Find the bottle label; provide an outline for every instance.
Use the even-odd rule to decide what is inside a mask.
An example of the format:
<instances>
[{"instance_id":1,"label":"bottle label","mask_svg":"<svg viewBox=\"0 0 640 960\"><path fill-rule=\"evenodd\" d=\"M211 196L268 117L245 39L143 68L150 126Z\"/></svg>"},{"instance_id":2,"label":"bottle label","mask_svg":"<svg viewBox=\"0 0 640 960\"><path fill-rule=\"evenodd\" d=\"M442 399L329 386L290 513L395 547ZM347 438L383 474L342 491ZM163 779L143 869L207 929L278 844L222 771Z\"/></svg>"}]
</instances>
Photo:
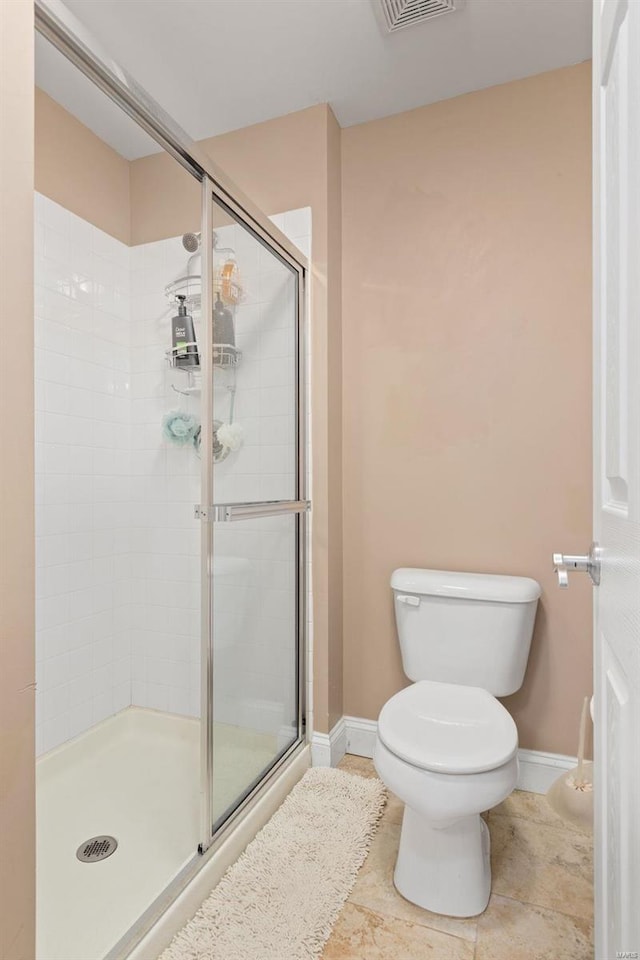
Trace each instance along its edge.
<instances>
[{"instance_id":1,"label":"bottle label","mask_svg":"<svg viewBox=\"0 0 640 960\"><path fill-rule=\"evenodd\" d=\"M184 324L176 324L174 327L174 335L175 351L176 355L185 355L187 351L187 345L186 328Z\"/></svg>"}]
</instances>

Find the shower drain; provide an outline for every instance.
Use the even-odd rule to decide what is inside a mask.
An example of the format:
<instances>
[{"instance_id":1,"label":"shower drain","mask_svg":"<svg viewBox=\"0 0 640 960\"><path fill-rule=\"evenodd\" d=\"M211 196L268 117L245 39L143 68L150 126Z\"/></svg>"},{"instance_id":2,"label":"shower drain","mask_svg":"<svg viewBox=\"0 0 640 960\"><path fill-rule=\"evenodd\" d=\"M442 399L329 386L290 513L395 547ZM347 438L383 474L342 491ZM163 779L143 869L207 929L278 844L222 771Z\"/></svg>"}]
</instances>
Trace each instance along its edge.
<instances>
[{"instance_id":1,"label":"shower drain","mask_svg":"<svg viewBox=\"0 0 640 960\"><path fill-rule=\"evenodd\" d=\"M76 852L76 856L79 861L88 863L100 861L105 859L112 855L116 850L118 846L118 841L112 836L104 835L90 838L79 846Z\"/></svg>"}]
</instances>

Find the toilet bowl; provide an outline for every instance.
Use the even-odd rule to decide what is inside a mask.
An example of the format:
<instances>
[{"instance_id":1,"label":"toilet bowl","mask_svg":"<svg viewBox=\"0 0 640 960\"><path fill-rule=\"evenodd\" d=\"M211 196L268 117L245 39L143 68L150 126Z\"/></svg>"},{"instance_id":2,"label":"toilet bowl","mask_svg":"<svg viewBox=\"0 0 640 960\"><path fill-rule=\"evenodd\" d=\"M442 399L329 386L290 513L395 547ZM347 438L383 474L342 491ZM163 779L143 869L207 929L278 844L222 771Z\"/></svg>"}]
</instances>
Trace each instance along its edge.
<instances>
[{"instance_id":1,"label":"toilet bowl","mask_svg":"<svg viewBox=\"0 0 640 960\"><path fill-rule=\"evenodd\" d=\"M519 690L524 678L540 589L534 579L413 569L396 570L392 577L397 627L405 672L413 684L391 697L380 712L373 762L382 781L406 804L393 883L406 899L432 912L459 917L477 916L487 907L491 886L489 831L480 814L503 801L515 789L518 773L516 724L497 698Z\"/></svg>"},{"instance_id":2,"label":"toilet bowl","mask_svg":"<svg viewBox=\"0 0 640 960\"><path fill-rule=\"evenodd\" d=\"M373 761L382 780L405 804L401 841L394 876L395 887L407 899L433 912L462 917L475 916L485 910L490 893L489 834L480 814L498 804L512 792L517 780L517 731L510 715L495 698L482 689L421 680L397 694L384 706L379 723Z\"/></svg>"}]
</instances>

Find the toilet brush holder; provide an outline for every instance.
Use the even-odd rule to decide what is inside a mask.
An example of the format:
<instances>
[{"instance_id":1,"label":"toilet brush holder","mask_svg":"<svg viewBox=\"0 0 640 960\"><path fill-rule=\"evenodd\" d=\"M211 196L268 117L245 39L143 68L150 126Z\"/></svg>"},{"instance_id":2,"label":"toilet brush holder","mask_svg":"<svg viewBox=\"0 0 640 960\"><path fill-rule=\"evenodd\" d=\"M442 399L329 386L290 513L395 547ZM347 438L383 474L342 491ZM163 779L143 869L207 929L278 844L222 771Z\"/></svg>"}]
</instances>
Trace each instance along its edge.
<instances>
[{"instance_id":1,"label":"toilet brush holder","mask_svg":"<svg viewBox=\"0 0 640 960\"><path fill-rule=\"evenodd\" d=\"M547 792L547 800L554 811L567 822L586 831L593 831L593 763L584 759L586 728L588 720L589 698L585 698L582 710L578 751L578 763L576 767L564 772L556 779Z\"/></svg>"}]
</instances>

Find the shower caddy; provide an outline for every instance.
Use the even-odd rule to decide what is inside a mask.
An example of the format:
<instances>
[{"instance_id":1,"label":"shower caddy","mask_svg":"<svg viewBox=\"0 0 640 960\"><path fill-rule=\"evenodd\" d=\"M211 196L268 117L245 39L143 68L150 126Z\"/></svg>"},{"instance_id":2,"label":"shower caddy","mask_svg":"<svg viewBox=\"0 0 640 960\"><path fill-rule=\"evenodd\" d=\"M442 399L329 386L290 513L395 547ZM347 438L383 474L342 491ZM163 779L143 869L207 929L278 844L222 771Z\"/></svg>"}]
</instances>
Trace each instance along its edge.
<instances>
[{"instance_id":1,"label":"shower caddy","mask_svg":"<svg viewBox=\"0 0 640 960\"><path fill-rule=\"evenodd\" d=\"M232 343L213 343L213 367L224 372L227 379L225 386L229 396L228 416L226 421L214 420L214 462L222 462L233 450L219 441L217 435L219 428L226 423L233 425L236 389L236 369L243 352ZM234 330L237 305L244 299L244 291L240 281L234 250L230 248L217 248L217 239L214 233L214 248L217 256L227 256L216 272L213 294L218 295L226 308L232 311ZM164 291L166 299L174 305L183 296L185 305L194 318L201 315L201 275L189 272L187 267L187 273L166 285ZM169 366L186 374L186 385L179 387L172 383L170 388L177 394L187 397L201 394L201 365L183 366L178 364L178 349L199 345L190 342L179 348L170 348L164 352Z\"/></svg>"}]
</instances>

